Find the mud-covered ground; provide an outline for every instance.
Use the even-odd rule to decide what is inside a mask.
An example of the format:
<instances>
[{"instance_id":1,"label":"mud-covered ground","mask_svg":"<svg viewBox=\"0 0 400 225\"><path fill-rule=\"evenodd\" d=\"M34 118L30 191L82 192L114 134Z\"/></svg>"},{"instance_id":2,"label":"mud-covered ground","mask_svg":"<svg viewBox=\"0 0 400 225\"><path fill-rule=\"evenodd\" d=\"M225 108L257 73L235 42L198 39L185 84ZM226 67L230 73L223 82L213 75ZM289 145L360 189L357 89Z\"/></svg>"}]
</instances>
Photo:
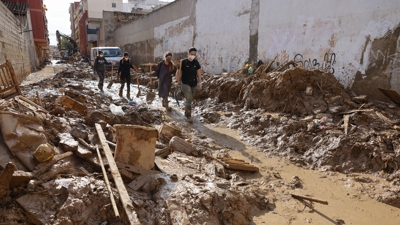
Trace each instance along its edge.
<instances>
[{"instance_id":1,"label":"mud-covered ground","mask_svg":"<svg viewBox=\"0 0 400 225\"><path fill-rule=\"evenodd\" d=\"M371 102L343 89L332 74L295 68L281 72L246 75L239 73L219 75L204 74L203 90L195 95L194 124L186 123L182 109L184 99L180 98L180 108L170 94L170 104L174 107L170 113L164 110L157 98L151 103L146 102L146 92L157 89L157 81L149 86L149 73L139 73L140 94L137 98L136 74L132 74L131 99L118 97L119 84L115 83L107 89L110 78L106 78L104 93L97 89L97 77L86 64L75 63L50 66L28 78L21 87L23 95L36 102L38 92L48 114L33 112L14 99L1 103L2 111L15 113L22 124L30 123L30 131L55 148L56 156L64 153L68 150L60 134L72 134L71 141L80 137L93 146L101 147L93 123L102 123L105 135L110 142L115 142L112 126L116 124L132 124L160 129L163 123L173 125L182 131L181 137L191 143L196 149L197 154L189 155L176 151L161 159L167 168L154 168L154 173L124 175L124 181L141 224L397 224L400 219L400 173L398 167L400 150L397 143L399 122L398 107L391 103ZM108 192L95 154L82 155L75 153L44 170L48 164L35 162L34 170L27 169L13 156L8 157L16 162L18 169L33 173L32 179L8 190L5 196L0 196L0 223L11 224L103 224L127 224L126 218L116 219L113 213ZM230 157L243 160L258 167L260 172L246 172L228 169L219 161L218 157ZM61 102L62 96L68 96L88 108L84 114L63 106ZM328 201L329 205L300 201L291 197L291 193L304 195ZM19 145L9 144L16 139L4 135L7 131L2 127L5 149L12 153L20 151ZM156 143L156 153L165 150L170 142L161 136ZM120 199L116 186L112 184L115 198ZM0 115L0 123L4 124L7 117ZM34 146L23 150L33 152ZM56 72L55 76L50 75L52 70ZM2 161L0 169L6 167ZM121 213L122 206L118 204Z\"/></svg>"}]
</instances>

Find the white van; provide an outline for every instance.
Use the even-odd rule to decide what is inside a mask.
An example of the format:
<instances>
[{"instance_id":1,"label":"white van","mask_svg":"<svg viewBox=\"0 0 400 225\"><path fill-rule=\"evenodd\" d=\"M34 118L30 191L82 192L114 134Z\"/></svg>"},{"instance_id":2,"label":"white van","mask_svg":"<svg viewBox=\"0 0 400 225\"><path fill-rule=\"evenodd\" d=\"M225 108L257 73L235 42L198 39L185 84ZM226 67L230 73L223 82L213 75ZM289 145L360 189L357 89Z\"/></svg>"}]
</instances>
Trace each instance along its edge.
<instances>
[{"instance_id":1,"label":"white van","mask_svg":"<svg viewBox=\"0 0 400 225\"><path fill-rule=\"evenodd\" d=\"M119 68L119 62L122 58L123 57L121 49L118 47L93 47L95 48L91 48L90 59L90 64L93 68L95 58L98 56L98 52L101 51L103 52L104 56L108 62L111 62L115 65L113 66Z\"/></svg>"}]
</instances>

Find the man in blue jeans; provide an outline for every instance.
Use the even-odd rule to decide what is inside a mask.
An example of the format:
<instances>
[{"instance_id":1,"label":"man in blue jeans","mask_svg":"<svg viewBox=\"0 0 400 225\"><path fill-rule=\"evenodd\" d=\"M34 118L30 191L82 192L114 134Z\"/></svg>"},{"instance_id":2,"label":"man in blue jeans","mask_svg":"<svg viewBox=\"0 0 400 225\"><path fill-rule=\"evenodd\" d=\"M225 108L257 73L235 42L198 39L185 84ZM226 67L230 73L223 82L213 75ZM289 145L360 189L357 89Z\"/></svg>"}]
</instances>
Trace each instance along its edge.
<instances>
[{"instance_id":1,"label":"man in blue jeans","mask_svg":"<svg viewBox=\"0 0 400 225\"><path fill-rule=\"evenodd\" d=\"M185 115L188 122L192 123L191 114L193 97L195 93L196 89L202 90L201 79L200 66L199 62L195 59L197 52L196 48L193 47L188 50L188 58L181 60L180 67L176 74L176 81L181 84L181 88L185 96L186 101L185 102Z\"/></svg>"}]
</instances>

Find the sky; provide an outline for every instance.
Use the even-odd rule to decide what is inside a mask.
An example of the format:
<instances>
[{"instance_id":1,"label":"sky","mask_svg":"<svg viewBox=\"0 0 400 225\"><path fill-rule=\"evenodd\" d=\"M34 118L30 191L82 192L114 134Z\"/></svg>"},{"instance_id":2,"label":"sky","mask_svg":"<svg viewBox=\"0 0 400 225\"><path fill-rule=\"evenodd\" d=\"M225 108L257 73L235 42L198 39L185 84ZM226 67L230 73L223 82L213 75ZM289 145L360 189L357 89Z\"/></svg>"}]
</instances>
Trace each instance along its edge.
<instances>
[{"instance_id":1,"label":"sky","mask_svg":"<svg viewBox=\"0 0 400 225\"><path fill-rule=\"evenodd\" d=\"M69 12L69 5L75 1L73 0L44 0L44 4L45 4L48 10L47 10L46 14L48 22L48 29L49 33L50 45L57 45L56 34L56 30L58 30L62 33L66 34L67 35L71 35L70 23L69 18L70 17ZM163 1L171 2L174 0L164 0ZM123 2L128 2L128 0L123 0ZM77 1L81 1L79 0L74 0Z\"/></svg>"}]
</instances>

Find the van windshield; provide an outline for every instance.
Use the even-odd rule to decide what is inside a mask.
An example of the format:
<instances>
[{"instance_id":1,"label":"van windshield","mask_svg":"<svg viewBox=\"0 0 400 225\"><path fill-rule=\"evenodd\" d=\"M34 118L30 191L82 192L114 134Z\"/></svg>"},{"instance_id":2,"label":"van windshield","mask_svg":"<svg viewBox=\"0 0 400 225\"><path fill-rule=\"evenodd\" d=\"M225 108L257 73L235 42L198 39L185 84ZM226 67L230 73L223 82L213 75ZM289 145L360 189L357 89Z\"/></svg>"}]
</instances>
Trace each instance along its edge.
<instances>
[{"instance_id":1,"label":"van windshield","mask_svg":"<svg viewBox=\"0 0 400 225\"><path fill-rule=\"evenodd\" d=\"M103 51L104 57L122 57L122 55L121 50L117 49L101 49L102 53Z\"/></svg>"}]
</instances>

